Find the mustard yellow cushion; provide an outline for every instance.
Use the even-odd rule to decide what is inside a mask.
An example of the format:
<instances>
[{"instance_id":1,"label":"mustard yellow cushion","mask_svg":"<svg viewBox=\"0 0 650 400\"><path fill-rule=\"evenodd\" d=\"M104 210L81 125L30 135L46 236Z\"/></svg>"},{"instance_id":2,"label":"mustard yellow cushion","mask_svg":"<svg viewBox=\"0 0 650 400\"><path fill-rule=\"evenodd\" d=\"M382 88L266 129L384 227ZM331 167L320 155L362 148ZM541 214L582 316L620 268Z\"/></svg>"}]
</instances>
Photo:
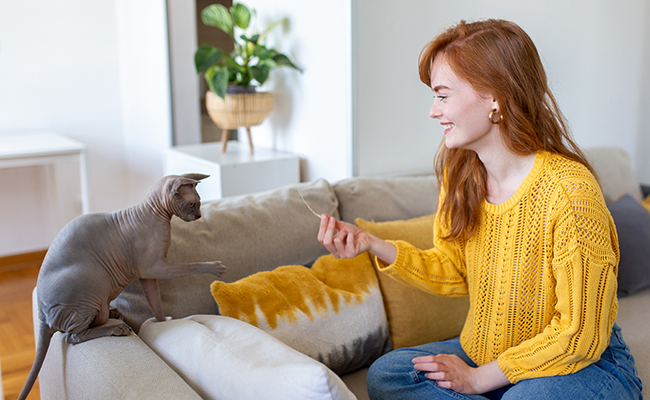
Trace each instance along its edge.
<instances>
[{"instance_id":1,"label":"mustard yellow cushion","mask_svg":"<svg viewBox=\"0 0 650 400\"><path fill-rule=\"evenodd\" d=\"M212 283L211 292L219 307L220 314L247 322L267 332L289 346L323 363L338 374L344 374L366 366L390 349L387 320L374 268L368 254L364 253L353 259L336 259L330 255L319 257L311 268L296 265L279 267L272 271L259 272L233 283L218 281Z\"/></svg>"},{"instance_id":2,"label":"mustard yellow cushion","mask_svg":"<svg viewBox=\"0 0 650 400\"><path fill-rule=\"evenodd\" d=\"M469 308L469 301L468 297L447 298L434 295L409 286L397 281L382 273L378 272L378 279L388 320L389 330L393 348L409 347L431 342L443 340L460 334ZM434 215L428 215L419 218L375 223L361 219L355 221L356 226L367 232L385 240L403 240L420 249L427 249L433 247L433 231Z\"/></svg>"}]
</instances>

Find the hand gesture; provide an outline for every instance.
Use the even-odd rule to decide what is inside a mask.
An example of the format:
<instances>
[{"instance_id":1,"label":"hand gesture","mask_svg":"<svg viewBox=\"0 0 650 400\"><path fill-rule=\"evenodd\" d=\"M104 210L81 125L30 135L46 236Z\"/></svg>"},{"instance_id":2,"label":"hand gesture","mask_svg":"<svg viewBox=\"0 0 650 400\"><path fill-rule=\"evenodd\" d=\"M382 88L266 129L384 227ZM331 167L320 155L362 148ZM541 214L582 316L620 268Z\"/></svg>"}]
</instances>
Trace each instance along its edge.
<instances>
[{"instance_id":1,"label":"hand gesture","mask_svg":"<svg viewBox=\"0 0 650 400\"><path fill-rule=\"evenodd\" d=\"M332 217L324 214L321 219L320 228L318 234L318 241L326 247L335 258L353 258L362 253L370 250L372 241L377 238L365 232L351 224L339 221Z\"/></svg>"}]
</instances>

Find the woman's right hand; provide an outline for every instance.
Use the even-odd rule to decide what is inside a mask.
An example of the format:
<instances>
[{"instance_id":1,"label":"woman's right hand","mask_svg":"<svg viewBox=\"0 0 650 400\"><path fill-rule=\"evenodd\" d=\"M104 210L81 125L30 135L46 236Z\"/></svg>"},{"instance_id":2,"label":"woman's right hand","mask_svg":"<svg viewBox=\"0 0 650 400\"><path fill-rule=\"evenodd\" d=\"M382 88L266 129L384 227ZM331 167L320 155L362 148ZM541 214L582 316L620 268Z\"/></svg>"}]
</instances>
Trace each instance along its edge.
<instances>
[{"instance_id":1,"label":"woman's right hand","mask_svg":"<svg viewBox=\"0 0 650 400\"><path fill-rule=\"evenodd\" d=\"M374 254L388 264L392 264L395 260L397 251L394 245L378 238L362 230L351 224L337 220L329 215L323 214L318 234L318 241L325 246L335 258L353 258L364 252L368 251Z\"/></svg>"}]
</instances>

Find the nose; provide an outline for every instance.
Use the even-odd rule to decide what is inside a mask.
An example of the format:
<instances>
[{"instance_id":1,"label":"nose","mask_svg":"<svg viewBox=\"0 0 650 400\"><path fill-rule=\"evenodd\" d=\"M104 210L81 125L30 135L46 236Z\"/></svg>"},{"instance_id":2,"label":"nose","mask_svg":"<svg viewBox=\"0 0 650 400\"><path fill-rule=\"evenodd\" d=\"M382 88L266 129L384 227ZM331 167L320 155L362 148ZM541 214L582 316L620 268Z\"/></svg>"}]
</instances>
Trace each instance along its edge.
<instances>
[{"instance_id":1,"label":"nose","mask_svg":"<svg viewBox=\"0 0 650 400\"><path fill-rule=\"evenodd\" d=\"M429 111L429 114L430 118L437 119L439 119L442 115L438 102L437 103L435 97L432 105Z\"/></svg>"}]
</instances>

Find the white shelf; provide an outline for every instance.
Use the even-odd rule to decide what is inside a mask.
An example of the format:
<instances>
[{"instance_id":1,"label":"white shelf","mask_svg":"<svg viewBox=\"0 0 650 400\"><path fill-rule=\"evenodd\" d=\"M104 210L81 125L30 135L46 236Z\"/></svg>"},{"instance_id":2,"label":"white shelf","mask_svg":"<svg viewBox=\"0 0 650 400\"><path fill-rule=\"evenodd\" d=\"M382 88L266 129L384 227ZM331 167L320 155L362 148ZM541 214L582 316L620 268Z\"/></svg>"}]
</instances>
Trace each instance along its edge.
<instances>
[{"instance_id":1,"label":"white shelf","mask_svg":"<svg viewBox=\"0 0 650 400\"><path fill-rule=\"evenodd\" d=\"M249 147L234 141L230 141L226 153L221 153L221 143L217 142L192 145L177 146L167 150L165 170L167 174L201 173L212 176L197 186L197 190L204 202L226 197L258 192L298 183L300 178L300 161L298 155L257 147L254 154L250 154Z\"/></svg>"}]
</instances>

